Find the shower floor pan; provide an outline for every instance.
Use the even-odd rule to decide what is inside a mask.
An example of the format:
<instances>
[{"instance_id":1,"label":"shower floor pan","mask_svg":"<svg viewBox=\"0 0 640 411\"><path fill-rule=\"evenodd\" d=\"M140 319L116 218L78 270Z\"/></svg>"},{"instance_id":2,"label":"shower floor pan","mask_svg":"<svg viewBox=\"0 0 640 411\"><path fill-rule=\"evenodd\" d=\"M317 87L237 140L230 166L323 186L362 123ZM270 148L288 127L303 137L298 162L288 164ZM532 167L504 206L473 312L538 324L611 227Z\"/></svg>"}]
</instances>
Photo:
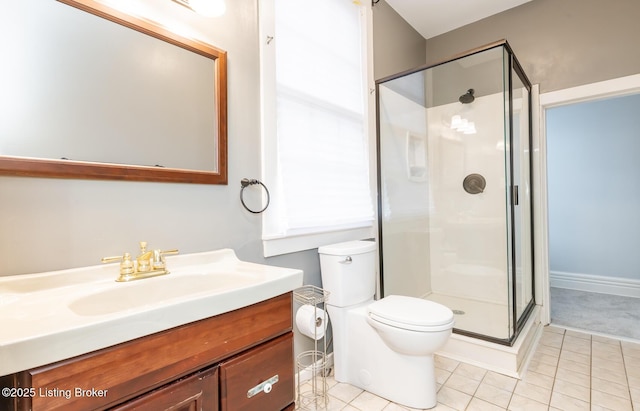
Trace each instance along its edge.
<instances>
[{"instance_id":1,"label":"shower floor pan","mask_svg":"<svg viewBox=\"0 0 640 411\"><path fill-rule=\"evenodd\" d=\"M489 336L500 339L509 339L509 310L506 304L495 303L434 293L430 293L425 299L442 304L454 311L455 323L455 328L466 331Z\"/></svg>"}]
</instances>

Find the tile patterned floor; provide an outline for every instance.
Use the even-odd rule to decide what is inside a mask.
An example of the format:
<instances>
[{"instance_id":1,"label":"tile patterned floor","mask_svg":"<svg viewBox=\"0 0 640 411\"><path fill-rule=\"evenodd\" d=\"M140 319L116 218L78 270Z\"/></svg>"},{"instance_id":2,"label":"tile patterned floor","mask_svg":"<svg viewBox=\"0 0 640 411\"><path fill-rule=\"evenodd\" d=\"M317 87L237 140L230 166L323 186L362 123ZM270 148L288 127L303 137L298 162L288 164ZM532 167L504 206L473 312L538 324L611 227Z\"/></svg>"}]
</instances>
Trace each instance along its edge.
<instances>
[{"instance_id":1,"label":"tile patterned floor","mask_svg":"<svg viewBox=\"0 0 640 411\"><path fill-rule=\"evenodd\" d=\"M438 383L438 405L431 410L487 411L514 410L532 411L543 410L585 410L640 411L640 344L622 341L550 326L546 327L523 379L519 380L467 364L436 356L436 372ZM400 406L348 384L338 383L329 376L329 410L354 411L404 411L413 409Z\"/></svg>"}]
</instances>

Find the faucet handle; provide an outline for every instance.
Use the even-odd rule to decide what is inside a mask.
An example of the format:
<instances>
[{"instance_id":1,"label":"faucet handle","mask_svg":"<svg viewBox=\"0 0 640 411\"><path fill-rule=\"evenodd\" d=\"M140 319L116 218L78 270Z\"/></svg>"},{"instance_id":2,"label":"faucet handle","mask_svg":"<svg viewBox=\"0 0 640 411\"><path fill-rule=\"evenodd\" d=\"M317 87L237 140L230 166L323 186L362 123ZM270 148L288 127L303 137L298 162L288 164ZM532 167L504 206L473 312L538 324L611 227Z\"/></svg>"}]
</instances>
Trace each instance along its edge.
<instances>
[{"instance_id":1,"label":"faucet handle","mask_svg":"<svg viewBox=\"0 0 640 411\"><path fill-rule=\"evenodd\" d=\"M166 269L166 263L164 257L165 255L178 254L179 251L177 249L174 249L170 250L154 250L153 253L153 268L156 269Z\"/></svg>"},{"instance_id":2,"label":"faucet handle","mask_svg":"<svg viewBox=\"0 0 640 411\"><path fill-rule=\"evenodd\" d=\"M159 252L162 256L167 255L172 255L180 253L178 249L172 249L170 250L159 250Z\"/></svg>"},{"instance_id":3,"label":"faucet handle","mask_svg":"<svg viewBox=\"0 0 640 411\"><path fill-rule=\"evenodd\" d=\"M129 275L134 273L135 269L134 264L129 253L126 253L122 256L103 257L101 260L102 263L106 263L118 261L121 261L120 266L120 275Z\"/></svg>"},{"instance_id":4,"label":"faucet handle","mask_svg":"<svg viewBox=\"0 0 640 411\"><path fill-rule=\"evenodd\" d=\"M107 263L119 261L123 261L128 254L130 259L130 257L129 253L125 253L124 255L120 256L114 256L100 258L102 263Z\"/></svg>"}]
</instances>

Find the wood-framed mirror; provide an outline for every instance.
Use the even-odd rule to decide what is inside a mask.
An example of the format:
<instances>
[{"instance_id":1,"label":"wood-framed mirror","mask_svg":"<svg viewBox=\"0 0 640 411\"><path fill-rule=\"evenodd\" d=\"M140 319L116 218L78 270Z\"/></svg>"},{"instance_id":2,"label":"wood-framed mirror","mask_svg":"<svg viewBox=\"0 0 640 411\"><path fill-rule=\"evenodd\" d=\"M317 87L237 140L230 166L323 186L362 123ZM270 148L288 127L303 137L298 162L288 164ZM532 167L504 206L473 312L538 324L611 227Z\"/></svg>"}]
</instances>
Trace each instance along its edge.
<instances>
[{"instance_id":1,"label":"wood-framed mirror","mask_svg":"<svg viewBox=\"0 0 640 411\"><path fill-rule=\"evenodd\" d=\"M5 43L0 49L9 63L0 73L4 97L0 96L0 164L0 175L61 178L124 180L208 184L227 184L227 68L225 51L200 41L181 36L154 22L122 12L94 0L48 0L46 9L41 0L26 0L2 6ZM90 37L98 25L105 30L95 38ZM64 19L51 14L65 13ZM42 76L34 80L31 74ZM44 23L53 25L42 29ZM137 39L129 39L133 32ZM161 90L160 94L147 95Z\"/></svg>"}]
</instances>

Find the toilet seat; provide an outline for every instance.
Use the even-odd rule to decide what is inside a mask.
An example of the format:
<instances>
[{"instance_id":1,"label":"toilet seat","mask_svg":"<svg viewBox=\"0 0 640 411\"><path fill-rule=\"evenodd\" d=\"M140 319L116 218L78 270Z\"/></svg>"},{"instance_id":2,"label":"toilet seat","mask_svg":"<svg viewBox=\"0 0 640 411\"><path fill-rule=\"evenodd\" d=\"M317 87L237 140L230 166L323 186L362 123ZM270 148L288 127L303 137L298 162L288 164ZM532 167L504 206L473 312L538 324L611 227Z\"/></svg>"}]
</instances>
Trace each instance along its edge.
<instances>
[{"instance_id":1,"label":"toilet seat","mask_svg":"<svg viewBox=\"0 0 640 411\"><path fill-rule=\"evenodd\" d=\"M414 331L431 332L444 330L452 328L454 320L453 312L448 308L443 305L430 301L413 297L395 295L391 295L370 304L367 308L369 316L372 320L391 326L402 329Z\"/></svg>"}]
</instances>

